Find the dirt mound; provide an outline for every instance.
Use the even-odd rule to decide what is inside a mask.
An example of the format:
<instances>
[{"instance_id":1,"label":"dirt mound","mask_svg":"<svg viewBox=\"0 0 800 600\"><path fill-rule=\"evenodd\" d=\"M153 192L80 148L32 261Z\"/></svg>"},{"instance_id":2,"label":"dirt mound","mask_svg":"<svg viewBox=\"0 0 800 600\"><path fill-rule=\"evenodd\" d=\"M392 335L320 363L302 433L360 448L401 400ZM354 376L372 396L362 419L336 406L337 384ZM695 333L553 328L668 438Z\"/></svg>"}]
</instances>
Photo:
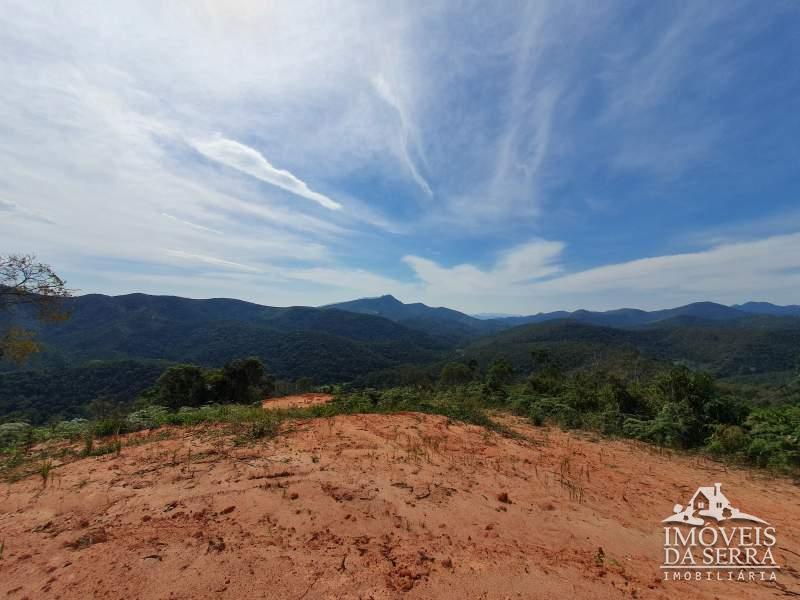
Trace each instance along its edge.
<instances>
[{"instance_id":1,"label":"dirt mound","mask_svg":"<svg viewBox=\"0 0 800 600\"><path fill-rule=\"evenodd\" d=\"M477 427L451 423L444 417L404 414L350 416L290 423L277 439L251 446L237 446L217 428L171 429L152 432L150 442L124 447L120 456L108 455L57 466L46 488L38 476L8 485L0 498L0 542L6 541L0 565L0 596L12 598L141 598L145 599L248 598L291 599L487 598L746 598L771 597L798 590L797 569L800 565L800 513L796 487L784 480L769 480L693 458L657 453L643 446L518 425L526 439L511 439ZM732 499L777 526L781 589L774 584L725 582L663 582L659 574L663 539L661 521L678 501L685 501L698 485L721 480Z\"/></svg>"},{"instance_id":2,"label":"dirt mound","mask_svg":"<svg viewBox=\"0 0 800 600\"><path fill-rule=\"evenodd\" d=\"M263 408L268 409L276 409L303 408L320 404L326 404L332 400L333 396L329 394L313 393L302 394L265 399L262 403Z\"/></svg>"}]
</instances>

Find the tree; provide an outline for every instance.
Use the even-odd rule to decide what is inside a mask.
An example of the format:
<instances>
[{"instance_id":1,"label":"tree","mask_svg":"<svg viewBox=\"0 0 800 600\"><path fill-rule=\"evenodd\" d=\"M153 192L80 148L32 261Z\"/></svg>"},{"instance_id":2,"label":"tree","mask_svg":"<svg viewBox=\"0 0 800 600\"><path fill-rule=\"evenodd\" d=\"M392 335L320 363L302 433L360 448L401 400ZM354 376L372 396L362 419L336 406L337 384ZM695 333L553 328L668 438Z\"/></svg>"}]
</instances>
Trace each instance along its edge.
<instances>
[{"instance_id":1,"label":"tree","mask_svg":"<svg viewBox=\"0 0 800 600\"><path fill-rule=\"evenodd\" d=\"M90 417L97 421L108 419L121 416L122 412L122 408L119 403L105 396L101 396L90 401L87 405L86 409Z\"/></svg>"},{"instance_id":2,"label":"tree","mask_svg":"<svg viewBox=\"0 0 800 600\"><path fill-rule=\"evenodd\" d=\"M63 300L72 296L72 291L66 287L66 282L57 275L49 265L37 262L35 257L31 255L0 256L0 312L13 312L19 309L33 309L35 318L41 321L59 321L69 318L63 307ZM40 351L34 333L18 326L10 325L0 332L0 359L7 358L21 365L33 353Z\"/></svg>"},{"instance_id":3,"label":"tree","mask_svg":"<svg viewBox=\"0 0 800 600\"><path fill-rule=\"evenodd\" d=\"M449 387L461 385L468 383L473 379L473 371L465 364L458 362L450 362L443 367L439 378L440 383L445 387Z\"/></svg>"},{"instance_id":4,"label":"tree","mask_svg":"<svg viewBox=\"0 0 800 600\"><path fill-rule=\"evenodd\" d=\"M188 365L178 365L168 368L159 378L156 384L158 403L174 409L184 406L199 406L207 402L209 397L208 389L203 371L199 366Z\"/></svg>"},{"instance_id":5,"label":"tree","mask_svg":"<svg viewBox=\"0 0 800 600\"><path fill-rule=\"evenodd\" d=\"M257 401L271 394L274 389L275 383L274 377L266 372L264 365L258 358L252 357L245 359L238 359L228 363L212 377L213 381L213 395L219 403L248 403Z\"/></svg>"},{"instance_id":6,"label":"tree","mask_svg":"<svg viewBox=\"0 0 800 600\"><path fill-rule=\"evenodd\" d=\"M297 392L302 393L310 392L314 387L314 380L310 377L299 377L295 382L295 387Z\"/></svg>"},{"instance_id":7,"label":"tree","mask_svg":"<svg viewBox=\"0 0 800 600\"><path fill-rule=\"evenodd\" d=\"M487 371L486 380L486 384L489 389L493 391L501 391L504 386L509 383L513 374L513 369L511 363L505 358L499 358L494 361Z\"/></svg>"},{"instance_id":8,"label":"tree","mask_svg":"<svg viewBox=\"0 0 800 600\"><path fill-rule=\"evenodd\" d=\"M533 392L542 395L557 395L563 388L565 379L564 374L554 359L548 351L543 349L534 349L531 353L533 366L533 370L528 379L529 386Z\"/></svg>"}]
</instances>

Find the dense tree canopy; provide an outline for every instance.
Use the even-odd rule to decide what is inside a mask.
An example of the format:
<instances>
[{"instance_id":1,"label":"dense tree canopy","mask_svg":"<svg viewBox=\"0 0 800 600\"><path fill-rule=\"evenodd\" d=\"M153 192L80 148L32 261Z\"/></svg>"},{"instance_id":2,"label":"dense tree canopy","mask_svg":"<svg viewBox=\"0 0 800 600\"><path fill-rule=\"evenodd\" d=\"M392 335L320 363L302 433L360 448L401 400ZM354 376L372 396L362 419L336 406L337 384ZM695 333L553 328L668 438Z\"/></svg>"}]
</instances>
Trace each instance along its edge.
<instances>
[{"instance_id":1,"label":"dense tree canopy","mask_svg":"<svg viewBox=\"0 0 800 600\"><path fill-rule=\"evenodd\" d=\"M473 371L466 364L459 362L449 362L442 368L439 379L440 383L444 386L450 386L466 384L473 379Z\"/></svg>"},{"instance_id":2,"label":"dense tree canopy","mask_svg":"<svg viewBox=\"0 0 800 600\"><path fill-rule=\"evenodd\" d=\"M159 378L152 393L147 396L150 401L174 409L182 407L196 407L208 403L227 404L231 403L242 404L257 402L270 395L274 389L275 379L268 373L260 360L254 357L238 359L225 364L221 369L203 369L195 365L182 364L170 367Z\"/></svg>"}]
</instances>

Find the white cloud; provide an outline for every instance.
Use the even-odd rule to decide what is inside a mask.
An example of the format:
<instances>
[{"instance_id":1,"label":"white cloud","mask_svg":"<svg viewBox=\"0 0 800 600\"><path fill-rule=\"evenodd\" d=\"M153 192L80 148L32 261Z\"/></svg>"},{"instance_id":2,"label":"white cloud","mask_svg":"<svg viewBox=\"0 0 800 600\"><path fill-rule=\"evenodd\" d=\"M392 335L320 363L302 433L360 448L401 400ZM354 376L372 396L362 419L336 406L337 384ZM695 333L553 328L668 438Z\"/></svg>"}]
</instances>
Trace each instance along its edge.
<instances>
[{"instance_id":1,"label":"white cloud","mask_svg":"<svg viewBox=\"0 0 800 600\"><path fill-rule=\"evenodd\" d=\"M706 299L735 302L745 300L744 294L757 297L763 294L790 300L786 292L792 290L796 291L800 282L800 232L752 241L720 244L704 251L639 259L619 264L600 267L564 276L542 284L538 291L552 295L583 294L586 298L591 294L618 293L621 300L643 292L650 296L649 304L666 302L662 293L668 297L680 296L693 300Z\"/></svg>"},{"instance_id":2,"label":"white cloud","mask_svg":"<svg viewBox=\"0 0 800 600\"><path fill-rule=\"evenodd\" d=\"M785 297L781 281L795 283L792 272L780 279L763 259L737 257L742 273L720 258L734 252L731 242L697 254L655 258L568 274L560 242L535 241L505 253L490 267L464 264L448 267L419 256L426 238L489 241L496 232L547 232L548 219L570 199L552 192L565 180L593 168L610 178L631 170L647 175L681 173L718 148L728 129L708 109L707 97L726 97L726 62L748 24L722 4L711 11L667 6L653 12L642 31L619 35L630 23L625 5L590 6L578 1L485 5L292 1L272 4L233 0L223 3L9 3L0 30L0 67L5 81L0 96L0 236L6 249L35 252L81 279L92 282L99 265L117 264L119 280L134 286L141 271L172 269L160 282L199 294L217 295L218 274L235 294L269 303L277 299L306 304L390 291L408 300L516 312L548 307L607 306L733 295L733 281L749 292ZM388 264L406 254L419 279L411 283L356 268L358 264ZM674 97L687 82L696 86L674 115ZM706 35L722 22L734 28L723 38ZM193 148L228 170L200 160ZM193 285L178 275L198 277Z\"/></svg>"},{"instance_id":3,"label":"white cloud","mask_svg":"<svg viewBox=\"0 0 800 600\"><path fill-rule=\"evenodd\" d=\"M343 267L292 269L284 271L283 275L287 278L312 284L317 288L326 288L331 290L330 297L335 299L328 302L348 300L359 297L374 296L380 294L392 294L408 302L416 301L422 291L421 286L400 281L361 269L351 269Z\"/></svg>"},{"instance_id":4,"label":"white cloud","mask_svg":"<svg viewBox=\"0 0 800 600\"><path fill-rule=\"evenodd\" d=\"M160 213L165 217L174 221L190 227L211 233L220 235L223 233L216 229L211 228L179 218L164 212Z\"/></svg>"},{"instance_id":5,"label":"white cloud","mask_svg":"<svg viewBox=\"0 0 800 600\"><path fill-rule=\"evenodd\" d=\"M53 8L55 15L31 5L20 5L0 31L0 65L8 84L0 94L0 112L4 133L0 138L1 251L32 252L68 273L75 286L84 289L98 267L116 263L120 278L128 271L171 269L193 274L227 271L272 280L271 265L305 263L330 264L330 247L358 234L342 211L330 212L325 220L315 216L316 204L292 202L280 191L205 165L189 154L186 139L210 139L215 114L204 102L222 93L217 77L207 81L214 93L203 94L193 73L165 58L150 61L149 52L160 44L146 38L161 26L161 41L180 38L187 31L164 30L166 23L147 25L153 15L138 14L136 7L119 5L114 11ZM289 174L276 173L280 182L323 203L331 202ZM141 35L125 35L134 29Z\"/></svg>"},{"instance_id":6,"label":"white cloud","mask_svg":"<svg viewBox=\"0 0 800 600\"><path fill-rule=\"evenodd\" d=\"M397 112L400 123L399 153L406 167L414 180L427 195L432 196L433 192L429 183L420 173L411 156L412 149L416 149L420 153L418 134L415 130L407 109L381 73L372 79L373 86L381 98Z\"/></svg>"},{"instance_id":7,"label":"white cloud","mask_svg":"<svg viewBox=\"0 0 800 600\"><path fill-rule=\"evenodd\" d=\"M24 219L30 220L49 225L54 225L55 223L49 219L41 215L22 208L11 202L0 200L0 213L7 213L7 217L15 216Z\"/></svg>"},{"instance_id":8,"label":"white cloud","mask_svg":"<svg viewBox=\"0 0 800 600\"><path fill-rule=\"evenodd\" d=\"M178 250L167 250L166 253L168 256L186 260L198 262L209 265L254 273L261 273L261 269L239 263L210 256L201 255Z\"/></svg>"},{"instance_id":9,"label":"white cloud","mask_svg":"<svg viewBox=\"0 0 800 600\"><path fill-rule=\"evenodd\" d=\"M557 276L562 267L557 263L564 245L559 243L538 241L515 248L500 258L490 270L482 270L468 263L448 268L426 259L411 256L405 259L423 283L420 296L426 300L475 312L486 308L519 314L562 309L574 310L580 308L602 310L631 306L648 309L665 308L696 301L707 300L730 304L756 299L796 304L800 280L800 232L750 241L721 244L699 252L659 256L603 266Z\"/></svg>"},{"instance_id":10,"label":"white cloud","mask_svg":"<svg viewBox=\"0 0 800 600\"><path fill-rule=\"evenodd\" d=\"M342 208L341 204L320 193L312 191L307 184L288 171L276 168L260 153L254 149L238 142L220 137L213 140L193 142L193 146L206 157L238 170L297 195L313 201L328 209L337 210Z\"/></svg>"},{"instance_id":11,"label":"white cloud","mask_svg":"<svg viewBox=\"0 0 800 600\"><path fill-rule=\"evenodd\" d=\"M491 270L483 270L469 264L463 264L447 268L439 266L435 262L415 256L407 256L403 259L426 285L427 292L433 292L435 296L450 294L501 294L507 291L513 291L514 286L524 286L535 280L557 273L561 268L554 263L559 257L564 245L559 242L537 240L518 246L501 256Z\"/></svg>"}]
</instances>

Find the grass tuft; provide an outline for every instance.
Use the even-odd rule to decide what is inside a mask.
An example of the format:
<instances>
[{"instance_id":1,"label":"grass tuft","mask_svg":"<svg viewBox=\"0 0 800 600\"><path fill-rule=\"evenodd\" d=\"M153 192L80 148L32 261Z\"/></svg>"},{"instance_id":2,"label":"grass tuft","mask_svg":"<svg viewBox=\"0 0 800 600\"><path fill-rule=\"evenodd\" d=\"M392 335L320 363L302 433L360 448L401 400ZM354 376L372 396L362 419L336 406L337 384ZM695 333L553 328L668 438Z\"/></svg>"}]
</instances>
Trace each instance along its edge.
<instances>
[{"instance_id":1,"label":"grass tuft","mask_svg":"<svg viewBox=\"0 0 800 600\"><path fill-rule=\"evenodd\" d=\"M38 472L42 479L43 487L46 487L51 476L51 472L53 468L53 463L48 459L44 459L46 460L42 460L39 466Z\"/></svg>"}]
</instances>

